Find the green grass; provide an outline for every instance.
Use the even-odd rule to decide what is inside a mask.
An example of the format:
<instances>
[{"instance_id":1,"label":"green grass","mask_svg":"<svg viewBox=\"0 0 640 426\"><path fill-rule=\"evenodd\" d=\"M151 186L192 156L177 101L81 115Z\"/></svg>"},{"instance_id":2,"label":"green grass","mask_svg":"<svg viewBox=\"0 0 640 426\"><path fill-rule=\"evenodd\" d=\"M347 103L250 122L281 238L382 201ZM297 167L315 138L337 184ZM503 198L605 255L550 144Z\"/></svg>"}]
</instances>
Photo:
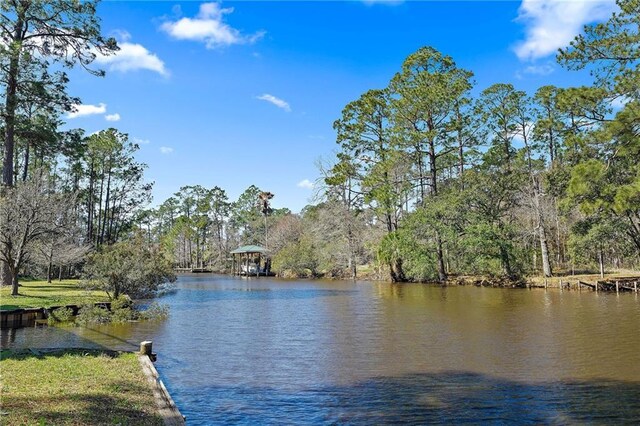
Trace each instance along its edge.
<instances>
[{"instance_id":1,"label":"green grass","mask_svg":"<svg viewBox=\"0 0 640 426\"><path fill-rule=\"evenodd\" d=\"M0 424L9 425L83 425L106 424L133 425L162 425L162 419L158 416L152 390L143 373L136 355L131 353L117 354L107 354L95 351L77 350L63 350L55 352L35 355L29 352L13 353L5 350L1 355L0 368L2 378L0 385L0 393L2 400L0 407Z\"/></svg>"},{"instance_id":2,"label":"green grass","mask_svg":"<svg viewBox=\"0 0 640 426\"><path fill-rule=\"evenodd\" d=\"M43 280L20 280L19 296L10 296L11 288L7 286L0 288L0 310L8 310L20 308L35 308L66 305L79 305L107 300L108 298L104 292L98 291L88 291L80 288L80 280L69 280L55 281L48 283Z\"/></svg>"}]
</instances>

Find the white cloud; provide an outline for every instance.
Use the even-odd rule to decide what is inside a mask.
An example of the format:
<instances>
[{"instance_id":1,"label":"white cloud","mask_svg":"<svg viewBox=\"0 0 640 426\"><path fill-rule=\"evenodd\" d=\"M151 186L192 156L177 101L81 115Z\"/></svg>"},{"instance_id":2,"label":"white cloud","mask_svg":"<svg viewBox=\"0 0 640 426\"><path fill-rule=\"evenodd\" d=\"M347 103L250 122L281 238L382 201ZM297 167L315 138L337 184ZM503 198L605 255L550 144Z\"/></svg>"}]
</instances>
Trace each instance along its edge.
<instances>
[{"instance_id":1,"label":"white cloud","mask_svg":"<svg viewBox=\"0 0 640 426\"><path fill-rule=\"evenodd\" d=\"M526 36L525 40L517 44L514 50L520 60L531 60L544 57L554 53L560 48L567 46L580 31L585 24L601 21L607 19L615 9L615 0L592 0L588 1L564 0L523 0L520 6L517 20L524 23Z\"/></svg>"},{"instance_id":2,"label":"white cloud","mask_svg":"<svg viewBox=\"0 0 640 426\"><path fill-rule=\"evenodd\" d=\"M115 38L116 38L119 43L122 42L126 42L130 40L131 39L131 35L128 31L121 29L116 29L111 32L111 35Z\"/></svg>"},{"instance_id":3,"label":"white cloud","mask_svg":"<svg viewBox=\"0 0 640 426\"><path fill-rule=\"evenodd\" d=\"M631 101L631 99L625 96L621 96L614 98L611 102L611 107L615 110L619 110L623 109L626 104Z\"/></svg>"},{"instance_id":4,"label":"white cloud","mask_svg":"<svg viewBox=\"0 0 640 426\"><path fill-rule=\"evenodd\" d=\"M193 18L183 17L175 21L170 21L164 22L160 28L172 37L181 40L188 40L204 42L207 48L211 49L238 44L252 44L264 36L264 32L261 31L251 35L244 35L238 30L223 22L223 16L233 12L234 8L221 8L220 3L202 3L200 7L198 15Z\"/></svg>"},{"instance_id":5,"label":"white cloud","mask_svg":"<svg viewBox=\"0 0 640 426\"><path fill-rule=\"evenodd\" d=\"M150 140L146 139L136 138L138 137L133 137L132 140L132 142L138 145L145 145L150 144Z\"/></svg>"},{"instance_id":6,"label":"white cloud","mask_svg":"<svg viewBox=\"0 0 640 426\"><path fill-rule=\"evenodd\" d=\"M285 101L284 100L274 96L270 94L264 94L262 95L257 97L257 99L261 100L266 101L288 112L292 111L291 110L290 105Z\"/></svg>"},{"instance_id":7,"label":"white cloud","mask_svg":"<svg viewBox=\"0 0 640 426\"><path fill-rule=\"evenodd\" d=\"M107 66L109 70L123 72L138 70L148 70L156 72L164 76L168 76L169 74L163 61L158 58L158 56L150 52L142 45L125 41L118 44L120 48L120 50L111 55L106 56L98 53L97 52L95 62L101 65Z\"/></svg>"},{"instance_id":8,"label":"white cloud","mask_svg":"<svg viewBox=\"0 0 640 426\"><path fill-rule=\"evenodd\" d=\"M173 152L174 150L174 149L170 147L163 146L159 148L159 149L162 154L169 154Z\"/></svg>"},{"instance_id":9,"label":"white cloud","mask_svg":"<svg viewBox=\"0 0 640 426\"><path fill-rule=\"evenodd\" d=\"M121 117L120 116L118 113L113 113L115 114L111 114L105 115L105 119L108 121L113 122L119 121Z\"/></svg>"},{"instance_id":10,"label":"white cloud","mask_svg":"<svg viewBox=\"0 0 640 426\"><path fill-rule=\"evenodd\" d=\"M106 104L102 103L97 105L85 104L77 104L72 106L73 111L67 114L67 118L71 119L84 116L102 114L106 113Z\"/></svg>"},{"instance_id":11,"label":"white cloud","mask_svg":"<svg viewBox=\"0 0 640 426\"><path fill-rule=\"evenodd\" d=\"M315 184L308 179L305 179L297 183L297 187L308 189L313 189Z\"/></svg>"},{"instance_id":12,"label":"white cloud","mask_svg":"<svg viewBox=\"0 0 640 426\"><path fill-rule=\"evenodd\" d=\"M530 74L544 76L549 75L553 73L555 68L551 64L547 63L548 64L534 65L530 65L524 68L523 72L526 74Z\"/></svg>"},{"instance_id":13,"label":"white cloud","mask_svg":"<svg viewBox=\"0 0 640 426\"><path fill-rule=\"evenodd\" d=\"M520 70L516 71L516 78L521 79L525 78L526 75L539 76L546 76L551 74L555 71L555 67L549 62L543 64L535 64L529 65Z\"/></svg>"}]
</instances>

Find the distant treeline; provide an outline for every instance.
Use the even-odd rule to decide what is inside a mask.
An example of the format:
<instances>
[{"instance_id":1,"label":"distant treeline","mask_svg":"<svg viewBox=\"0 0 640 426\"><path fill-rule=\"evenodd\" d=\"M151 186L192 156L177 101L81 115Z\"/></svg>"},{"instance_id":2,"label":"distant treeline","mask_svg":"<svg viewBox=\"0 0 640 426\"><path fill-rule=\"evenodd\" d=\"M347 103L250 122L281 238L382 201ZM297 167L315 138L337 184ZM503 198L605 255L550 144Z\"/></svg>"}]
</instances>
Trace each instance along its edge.
<instances>
[{"instance_id":1,"label":"distant treeline","mask_svg":"<svg viewBox=\"0 0 640 426\"><path fill-rule=\"evenodd\" d=\"M528 274L551 276L556 271L589 268L638 268L640 249L640 91L638 18L640 2L619 0L621 12L612 16L607 23L585 28L585 32L558 54L558 63L571 70L589 69L594 77L592 87L540 87L532 96L508 84L495 84L473 97L473 72L459 68L452 58L426 46L408 57L387 87L368 91L346 106L334 125L341 152L321 168L323 179L318 185L319 202L294 215L285 210L260 215L259 195L262 191L253 185L235 202L229 203L220 188L187 187L152 213L149 231L182 266L211 262L223 269L227 250L242 243L266 243L273 254L273 269L300 275L358 276L358 264L382 268L392 280L445 280L450 274L488 274L515 278Z\"/></svg>"},{"instance_id":2,"label":"distant treeline","mask_svg":"<svg viewBox=\"0 0 640 426\"><path fill-rule=\"evenodd\" d=\"M530 95L509 84L495 84L474 95L473 72L458 67L453 59L427 46L410 55L386 87L369 90L347 105L334 123L339 153L321 164L316 203L296 214L269 206L273 194L252 185L236 200L229 200L224 189L188 185L154 209L144 210L152 185L144 182L144 165L135 160L136 145L114 128L87 136L80 130L60 131L61 115L79 102L66 94L67 77L55 63L80 63L88 68L96 48L106 54L117 48L114 41L101 38L93 2L58 2L25 12L20 9L3 15L0 77L4 90L3 192L0 257L13 275L80 269L89 254L133 237L163 254L174 267L207 267L221 271L229 269L229 252L242 244L259 244L271 251L273 271L290 275L357 277L361 272L399 281L445 280L450 275L496 275L513 278L534 274L547 276L571 269L638 268L640 247L640 35L638 31L639 1L619 0L620 11L606 23L588 27L556 59L565 68L594 75L590 87L541 87ZM48 49L30 40L37 32L15 33L19 18L41 23L43 13L62 20L50 25L59 46L72 46L79 54L69 59L69 48ZM69 14L77 14L74 24L86 32L64 32Z\"/></svg>"}]
</instances>

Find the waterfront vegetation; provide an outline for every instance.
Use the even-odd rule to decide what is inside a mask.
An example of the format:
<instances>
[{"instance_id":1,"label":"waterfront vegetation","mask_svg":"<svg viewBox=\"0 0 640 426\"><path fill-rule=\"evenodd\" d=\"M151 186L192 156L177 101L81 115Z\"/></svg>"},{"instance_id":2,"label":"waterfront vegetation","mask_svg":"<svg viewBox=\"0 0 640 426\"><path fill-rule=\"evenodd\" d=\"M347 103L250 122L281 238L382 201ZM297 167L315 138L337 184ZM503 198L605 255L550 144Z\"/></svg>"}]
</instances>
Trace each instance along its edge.
<instances>
[{"instance_id":1,"label":"waterfront vegetation","mask_svg":"<svg viewBox=\"0 0 640 426\"><path fill-rule=\"evenodd\" d=\"M68 93L66 67L80 64L95 75L104 73L91 68L95 51L108 57L119 50L115 39L102 37L95 2L11 2L2 13L2 86L4 90L3 198L0 204L0 278L14 296L28 288L19 286L19 276L80 277L115 300L122 293L135 298L153 296L162 283L173 280L172 267L229 270L229 251L243 244L261 244L271 252L273 271L285 276L366 277L386 280L445 282L460 276L492 276L509 283L536 276L551 277L559 271L588 269L603 275L607 270L638 269L640 244L640 144L637 132L640 115L637 66L640 54L628 37L639 38L636 21L640 8L636 0L619 0L621 11L599 26L590 26L556 57L561 65L576 72L594 71L592 85L581 87L543 86L531 94L505 83L476 88L472 71L460 68L453 58L426 45L407 57L385 87L371 89L346 105L334 123L338 154L319 163L322 178L316 184L317 199L298 213L270 207L274 194L254 184L232 201L223 188L188 185L153 209L147 207L153 185L144 178L145 165L137 160L138 145L115 127L92 133L65 127L62 119L80 103ZM40 32L47 33L46 43L34 42ZM31 24L28 33L19 29Z\"/></svg>"},{"instance_id":2,"label":"waterfront vegetation","mask_svg":"<svg viewBox=\"0 0 640 426\"><path fill-rule=\"evenodd\" d=\"M56 352L3 351L1 355L2 379L1 385L2 405L0 423L8 425L39 424L74 425L114 424L159 425L164 424L155 409L156 405L152 391L142 371L136 353L105 353L98 351L76 350L61 350Z\"/></svg>"},{"instance_id":3,"label":"waterfront vegetation","mask_svg":"<svg viewBox=\"0 0 640 426\"><path fill-rule=\"evenodd\" d=\"M72 305L80 307L77 317L72 316L72 309L58 308L49 315L49 325L61 323L76 323L80 325L113 322L123 322L145 320L157 320L166 318L169 313L166 306L153 302L144 309L138 309L128 295L120 295L116 298L110 298L104 290L92 290L93 286L82 280L67 280L47 282L43 280L23 280L21 286L19 295L11 296L9 288L0 288L0 310L10 310L24 308L45 308ZM111 302L110 309L93 305L97 302Z\"/></svg>"}]
</instances>

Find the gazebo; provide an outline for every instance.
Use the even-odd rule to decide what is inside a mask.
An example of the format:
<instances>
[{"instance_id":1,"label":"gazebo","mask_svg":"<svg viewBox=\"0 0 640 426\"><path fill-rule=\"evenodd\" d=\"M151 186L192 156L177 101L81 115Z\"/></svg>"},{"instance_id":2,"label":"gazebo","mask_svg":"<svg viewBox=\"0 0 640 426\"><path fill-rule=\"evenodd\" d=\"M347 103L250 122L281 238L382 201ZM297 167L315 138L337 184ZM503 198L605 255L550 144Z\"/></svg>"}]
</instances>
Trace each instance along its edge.
<instances>
[{"instance_id":1,"label":"gazebo","mask_svg":"<svg viewBox=\"0 0 640 426\"><path fill-rule=\"evenodd\" d=\"M259 276L268 276L273 275L270 270L271 263L268 254L268 250L260 246L254 245L244 245L230 252L232 256L232 275L244 275L248 276L252 275ZM261 263L264 258L264 264Z\"/></svg>"}]
</instances>

